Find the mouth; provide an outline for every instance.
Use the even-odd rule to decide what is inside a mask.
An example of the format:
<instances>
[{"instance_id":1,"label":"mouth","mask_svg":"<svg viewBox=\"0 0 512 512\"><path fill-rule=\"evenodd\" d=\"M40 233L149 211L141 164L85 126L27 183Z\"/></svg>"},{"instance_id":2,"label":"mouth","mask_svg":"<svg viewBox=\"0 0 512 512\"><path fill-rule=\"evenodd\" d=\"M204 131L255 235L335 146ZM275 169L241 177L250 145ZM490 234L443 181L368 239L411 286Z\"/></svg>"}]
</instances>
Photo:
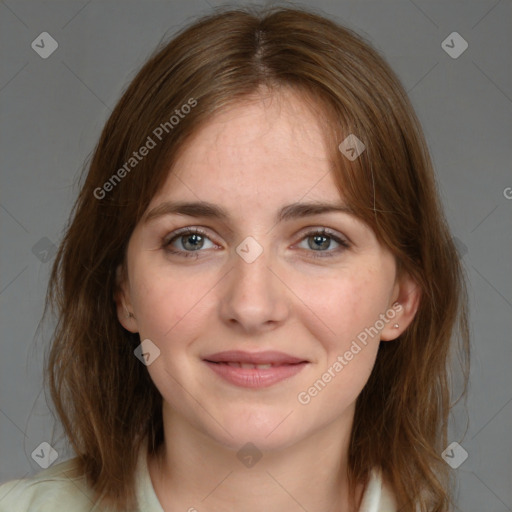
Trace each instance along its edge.
<instances>
[{"instance_id":1,"label":"mouth","mask_svg":"<svg viewBox=\"0 0 512 512\"><path fill-rule=\"evenodd\" d=\"M282 352L273 351L250 352L235 350L231 351L226 351L215 353L205 357L204 360L214 363L220 363L240 365L254 365L258 366L265 365L277 366L284 365L296 364L304 362L309 362L308 360L293 356Z\"/></svg>"},{"instance_id":2,"label":"mouth","mask_svg":"<svg viewBox=\"0 0 512 512\"><path fill-rule=\"evenodd\" d=\"M213 354L202 359L215 373L226 381L237 386L249 388L259 388L268 387L297 375L310 361L280 352L270 351L254 353L239 351L229 351Z\"/></svg>"},{"instance_id":3,"label":"mouth","mask_svg":"<svg viewBox=\"0 0 512 512\"><path fill-rule=\"evenodd\" d=\"M243 362L220 362L210 361L206 361L215 364L219 364L237 368L260 369L267 369L275 367L296 364L301 364L299 363L287 363L283 364L277 363L273 363L255 364Z\"/></svg>"}]
</instances>

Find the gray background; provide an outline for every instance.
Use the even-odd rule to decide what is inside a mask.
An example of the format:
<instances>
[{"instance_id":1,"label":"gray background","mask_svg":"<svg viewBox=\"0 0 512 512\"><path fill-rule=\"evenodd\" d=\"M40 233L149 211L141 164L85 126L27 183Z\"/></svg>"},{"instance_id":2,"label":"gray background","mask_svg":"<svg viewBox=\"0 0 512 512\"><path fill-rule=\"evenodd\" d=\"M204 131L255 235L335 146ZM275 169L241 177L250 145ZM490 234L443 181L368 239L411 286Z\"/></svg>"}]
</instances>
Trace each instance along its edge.
<instances>
[{"instance_id":1,"label":"gray background","mask_svg":"<svg viewBox=\"0 0 512 512\"><path fill-rule=\"evenodd\" d=\"M0 481L27 476L41 469L30 456L41 442L48 441L57 450L60 462L70 455L46 404L42 383L42 361L49 333L38 331L50 263L78 189L78 174L93 149L101 129L123 89L162 38L167 38L197 15L207 13L220 2L197 0L182 2L144 1L6 1L0 1L0 48L2 64L0 75L0 160L1 180L0 203L1 242L0 255L1 350L0 367ZM472 370L467 409L460 403L454 413L450 441L458 441L470 456L455 471L458 477L458 508L465 512L503 512L512 510L512 427L511 318L512 314L511 229L512 189L511 156L512 110L511 29L511 1L375 1L322 1L315 3L324 13L368 38L386 57L403 82L422 122L436 168L445 209L469 278L472 339ZM455 30L470 44L466 51L454 60L442 49L441 42ZM60 44L48 59L42 59L30 45L45 30Z\"/></svg>"}]
</instances>

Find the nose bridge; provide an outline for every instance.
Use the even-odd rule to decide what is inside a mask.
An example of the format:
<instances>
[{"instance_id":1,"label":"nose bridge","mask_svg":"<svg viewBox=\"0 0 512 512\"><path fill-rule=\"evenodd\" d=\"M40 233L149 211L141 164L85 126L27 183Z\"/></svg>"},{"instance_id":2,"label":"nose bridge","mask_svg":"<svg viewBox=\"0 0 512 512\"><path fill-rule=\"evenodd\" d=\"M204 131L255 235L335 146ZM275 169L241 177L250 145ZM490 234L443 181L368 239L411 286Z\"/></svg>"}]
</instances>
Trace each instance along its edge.
<instances>
[{"instance_id":1,"label":"nose bridge","mask_svg":"<svg viewBox=\"0 0 512 512\"><path fill-rule=\"evenodd\" d=\"M248 237L238 245L233 258L234 269L233 281L234 291L237 295L239 300L245 301L249 298L260 301L263 300L269 300L272 293L273 286L272 279L273 276L269 268L271 264L270 250L262 245L252 237Z\"/></svg>"},{"instance_id":2,"label":"nose bridge","mask_svg":"<svg viewBox=\"0 0 512 512\"><path fill-rule=\"evenodd\" d=\"M253 330L264 325L281 321L285 318L287 311L287 301L283 285L271 269L273 262L271 251L266 249L252 237L248 237L238 245L232 257L233 266L224 289L221 301L221 314L225 321L231 322L235 321L248 330Z\"/></svg>"},{"instance_id":3,"label":"nose bridge","mask_svg":"<svg viewBox=\"0 0 512 512\"><path fill-rule=\"evenodd\" d=\"M271 273L269 269L270 263L271 265L269 250L264 250L261 245L256 246L257 242L245 241L236 248L236 256L233 257L234 271L238 284L243 291L246 288L256 291L269 291L269 287L271 287L270 278Z\"/></svg>"}]
</instances>

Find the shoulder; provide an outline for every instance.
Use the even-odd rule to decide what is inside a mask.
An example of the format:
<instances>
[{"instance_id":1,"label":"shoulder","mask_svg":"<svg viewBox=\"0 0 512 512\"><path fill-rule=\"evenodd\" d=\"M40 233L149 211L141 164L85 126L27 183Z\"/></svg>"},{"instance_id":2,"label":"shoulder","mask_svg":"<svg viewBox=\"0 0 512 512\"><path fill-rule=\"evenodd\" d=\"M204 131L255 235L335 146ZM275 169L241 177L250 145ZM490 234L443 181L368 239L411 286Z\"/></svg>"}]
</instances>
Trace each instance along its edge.
<instances>
[{"instance_id":1,"label":"shoulder","mask_svg":"<svg viewBox=\"0 0 512 512\"><path fill-rule=\"evenodd\" d=\"M76 459L70 459L42 471L31 477L24 479L13 480L0 485L0 512L54 512L58 510L64 510L71 512L100 512L100 508L95 507L92 491L87 485L84 477L78 474Z\"/></svg>"}]
</instances>

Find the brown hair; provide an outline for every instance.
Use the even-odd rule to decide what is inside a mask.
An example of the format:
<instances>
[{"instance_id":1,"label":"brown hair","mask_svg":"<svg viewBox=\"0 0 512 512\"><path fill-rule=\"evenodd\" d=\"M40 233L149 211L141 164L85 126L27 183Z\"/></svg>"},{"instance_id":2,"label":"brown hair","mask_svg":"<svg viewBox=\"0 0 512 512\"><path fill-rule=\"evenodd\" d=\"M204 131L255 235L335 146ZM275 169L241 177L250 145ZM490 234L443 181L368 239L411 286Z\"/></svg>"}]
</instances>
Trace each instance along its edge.
<instances>
[{"instance_id":1,"label":"brown hair","mask_svg":"<svg viewBox=\"0 0 512 512\"><path fill-rule=\"evenodd\" d=\"M177 153L193 133L221 109L248 98L263 87L271 91L292 88L323 112L323 126L330 143L333 173L344 200L394 254L400 271L408 272L421 288L422 299L414 321L396 342L381 342L373 371L357 402L349 454L349 477L351 484L366 482L371 468L380 466L394 491L402 511L444 511L451 507L449 470L440 456L447 443L447 425L450 406L449 367L451 343L457 331L465 384L469 352L466 291L462 268L438 198L432 165L422 131L405 91L384 59L362 37L311 11L286 8L241 8L217 11L186 28L153 55L129 85L106 124L96 148L53 267L47 301L59 317L47 364L48 383L54 403L83 473L93 490L117 511L134 506L133 480L138 450L147 439L149 452L154 453L163 441L162 398L133 351L141 339L120 326L115 310L116 268L122 264L130 235L168 174ZM161 124L169 120L177 108L197 102L166 134L132 170L125 165ZM337 146L351 132L364 142L366 149L353 163L348 161ZM113 175L124 166L126 172L114 182Z\"/></svg>"}]
</instances>

